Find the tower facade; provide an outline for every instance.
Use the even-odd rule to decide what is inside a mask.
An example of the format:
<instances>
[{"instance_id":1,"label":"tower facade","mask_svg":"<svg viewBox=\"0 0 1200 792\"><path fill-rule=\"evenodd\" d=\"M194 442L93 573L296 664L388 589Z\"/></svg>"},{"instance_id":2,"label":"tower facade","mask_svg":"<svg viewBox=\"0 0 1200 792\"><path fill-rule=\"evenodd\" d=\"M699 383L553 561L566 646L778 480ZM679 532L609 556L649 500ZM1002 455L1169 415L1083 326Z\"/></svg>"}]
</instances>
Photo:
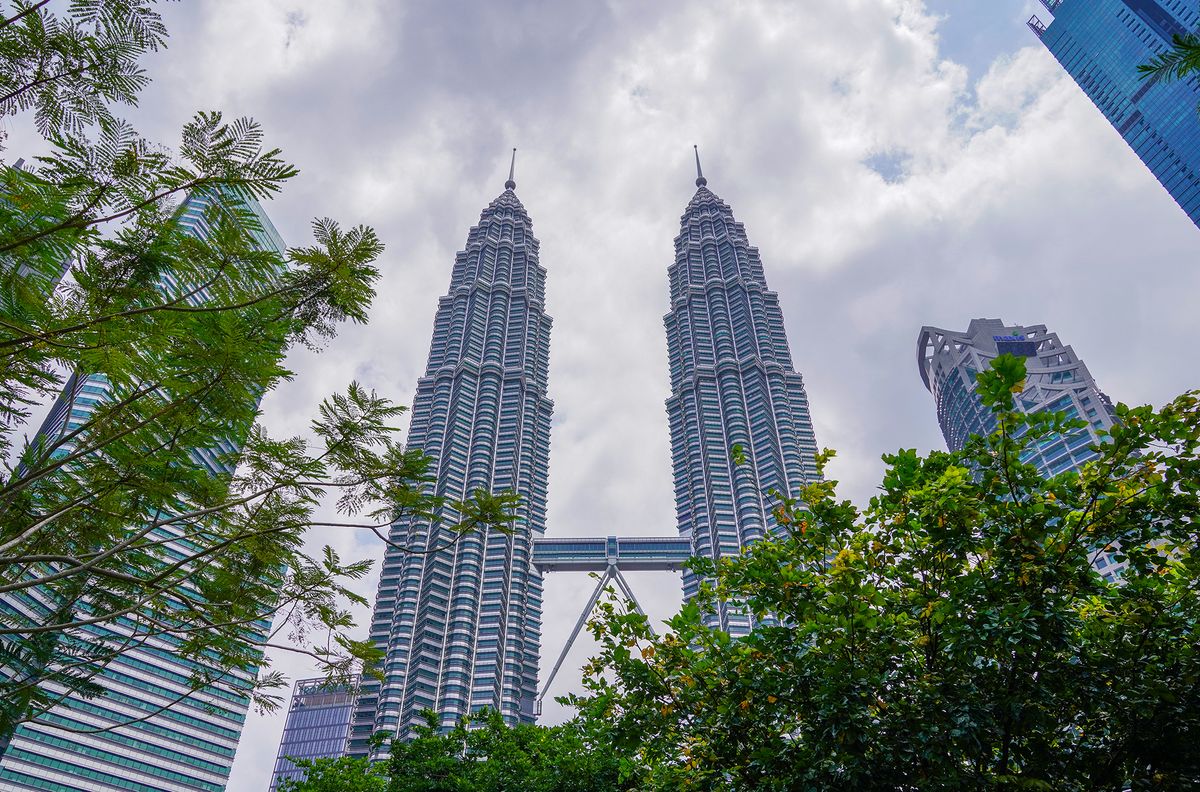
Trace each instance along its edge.
<instances>
[{"instance_id":1,"label":"tower facade","mask_svg":"<svg viewBox=\"0 0 1200 792\"><path fill-rule=\"evenodd\" d=\"M708 189L697 160L697 188L681 219L681 233L675 238L675 262L668 268L671 308L665 317L672 393L666 403L670 426L678 530L692 539L693 555L712 558L733 555L774 528L772 490L794 498L803 484L816 478L816 443L802 376L793 367L778 296L768 289L758 250L750 245L743 225L735 220L730 207ZM752 628L751 616L733 605L721 605L711 623L738 636ZM684 597L696 595L700 581L692 573L684 572ZM731 451L737 445L743 450L745 464L735 464Z\"/></svg>"},{"instance_id":2,"label":"tower facade","mask_svg":"<svg viewBox=\"0 0 1200 792\"><path fill-rule=\"evenodd\" d=\"M147 792L221 792L225 789L250 699L227 688L207 687L193 691L193 675L206 670L176 655L180 637L163 635L141 639L137 646L117 653L95 677L105 693L89 698L49 686L66 697L46 713L18 727L8 745L0 747L0 791L57 792L140 790ZM62 438L87 423L99 406L113 398L113 388L103 373L77 373L70 378L36 435L61 456L76 450L76 442ZM43 624L52 606L47 593L36 588L0 595L0 623ZM205 219L210 209L230 199L214 192L190 194L179 209L179 217L187 232L203 239L211 232ZM248 229L256 245L284 255L285 245L261 206L252 197L235 198L252 214L258 228ZM215 477L233 472L223 457L240 446L241 438L229 438L213 449L189 449L192 462ZM80 634L99 644L127 635L120 621L85 627ZM173 527L161 527L153 533L171 549L188 547ZM176 293L179 286L170 273L164 273L159 287L166 293ZM248 673L236 671L229 678L249 689L253 681ZM254 626L264 637L270 625L258 621ZM203 303L203 294L188 299L194 306ZM14 671L0 666L0 679Z\"/></svg>"},{"instance_id":3,"label":"tower facade","mask_svg":"<svg viewBox=\"0 0 1200 792\"><path fill-rule=\"evenodd\" d=\"M1077 469L1098 455L1094 447L1103 441L1100 432L1110 430L1115 421L1114 407L1070 345L1065 345L1043 325L1009 326L999 319L974 319L963 333L928 326L921 329L917 346L917 362L922 381L934 397L940 426L950 451L961 450L971 435L989 435L999 427L995 416L975 395L976 374L988 368L992 360L1005 352L1025 358L1028 375L1025 390L1013 400L1017 408L1027 413L1064 412L1071 419L1082 419L1088 425L1022 451L1022 461L1033 465L1046 477ZM1120 576L1121 567L1106 554L1096 559L1095 568L1110 581Z\"/></svg>"},{"instance_id":4,"label":"tower facade","mask_svg":"<svg viewBox=\"0 0 1200 792\"><path fill-rule=\"evenodd\" d=\"M1196 116L1200 98L1200 75L1172 81L1143 78L1137 67L1150 62L1156 55L1170 48L1174 36L1183 36L1200 29L1200 9L1195 2L1172 0L1041 0L1055 17L1048 26L1035 16L1028 25L1193 221L1200 226L1200 119Z\"/></svg>"},{"instance_id":5,"label":"tower facade","mask_svg":"<svg viewBox=\"0 0 1200 792\"><path fill-rule=\"evenodd\" d=\"M439 301L427 368L416 389L408 443L435 459L436 492L452 499L466 499L477 487L496 492L514 489L522 498L516 533L474 532L455 542L456 513L442 513L439 526L423 520L401 521L391 528L390 541L423 552L413 555L390 547L385 551L370 637L385 654L383 683L365 680L355 717L349 753L366 755L368 737L377 730L404 738L426 708L437 713L444 727L483 707L499 711L508 723L533 722L542 602L542 577L530 564L533 540L544 533L552 401L547 397L550 321L544 310L545 271L541 266L529 215L517 197L511 172L503 193L486 208L455 259L448 293Z\"/></svg>"}]
</instances>

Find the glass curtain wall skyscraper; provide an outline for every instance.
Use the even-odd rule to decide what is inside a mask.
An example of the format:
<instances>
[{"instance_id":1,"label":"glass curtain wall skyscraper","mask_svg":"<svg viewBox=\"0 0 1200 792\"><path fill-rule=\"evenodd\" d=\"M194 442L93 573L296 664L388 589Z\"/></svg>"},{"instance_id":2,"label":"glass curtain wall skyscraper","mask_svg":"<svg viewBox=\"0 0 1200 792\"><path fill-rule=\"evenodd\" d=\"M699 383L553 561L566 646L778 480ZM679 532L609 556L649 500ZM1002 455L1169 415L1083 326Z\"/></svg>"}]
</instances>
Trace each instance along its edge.
<instances>
[{"instance_id":1,"label":"glass curtain wall skyscraper","mask_svg":"<svg viewBox=\"0 0 1200 792\"><path fill-rule=\"evenodd\" d=\"M446 549L410 555L391 546L386 549L371 628L371 640L386 653L383 684L365 679L353 727L349 753L364 756L370 734L379 731L405 738L425 708L435 711L445 727L482 708L497 710L509 724L534 720L543 581L531 564L533 540L544 533L552 403L547 394L551 321L544 308L546 270L539 263L538 244L511 173L504 190L483 212L454 261L449 289L438 305L426 374L418 381L408 442L436 460L436 492L453 499L466 499L476 487L495 492L514 490L522 497L517 530L512 536L495 531L474 532L454 543L455 513L442 514L442 527L420 520L398 522L390 531L391 543L423 551L448 545Z\"/></svg>"},{"instance_id":2,"label":"glass curtain wall skyscraper","mask_svg":"<svg viewBox=\"0 0 1200 792\"><path fill-rule=\"evenodd\" d=\"M730 207L709 190L697 157L697 189L682 215L680 235L675 238L675 261L668 269L671 308L665 317L672 393L666 403L670 426L678 530L691 537L694 555L713 558L732 555L773 529L772 490L794 498L802 485L817 478L815 438L802 376L794 370L777 293L769 291L758 250L750 245L744 226L735 220ZM722 605L711 622L737 636L753 628L751 616L734 605ZM695 574L684 572L684 598L695 596L700 582ZM745 464L735 464L730 453L735 445L744 449Z\"/></svg>"},{"instance_id":3,"label":"glass curtain wall skyscraper","mask_svg":"<svg viewBox=\"0 0 1200 792\"><path fill-rule=\"evenodd\" d=\"M295 683L269 792L275 792L284 780L302 781L307 773L292 760L340 757L345 750L349 734L349 729L360 678L354 675L343 684L331 684L324 678L299 680Z\"/></svg>"},{"instance_id":4,"label":"glass curtain wall skyscraper","mask_svg":"<svg viewBox=\"0 0 1200 792\"><path fill-rule=\"evenodd\" d=\"M1005 352L1026 358L1027 375L1025 390L1014 399L1016 407L1026 413L1063 412L1070 418L1083 420L1088 425L1024 450L1021 461L1033 465L1046 477L1077 469L1098 455L1094 447L1104 441L1099 432L1107 432L1115 423L1114 407L1070 345L1065 345L1045 325L1009 326L999 319L972 319L966 331L953 331L929 326L922 328L917 345L917 362L922 381L934 397L939 424L950 451L961 450L971 435L989 435L999 427L995 416L975 395L976 374L988 368L992 360ZM1121 568L1109 555L1100 555L1095 562L1096 569L1110 581L1120 576Z\"/></svg>"},{"instance_id":5,"label":"glass curtain wall skyscraper","mask_svg":"<svg viewBox=\"0 0 1200 792\"><path fill-rule=\"evenodd\" d=\"M0 791L99 792L134 789L138 792L223 792L249 705L249 698L226 689L206 688L190 693L195 667L174 653L179 639L160 635L115 656L98 678L106 692L89 700L72 694L35 722L20 726L0 758ZM112 398L112 388L103 373L78 373L71 377L38 432L38 437L53 440L85 424L100 405ZM189 195L178 211L186 231L201 238L208 234L206 212L230 198L208 192ZM26 621L43 619L49 608L36 589L0 596L0 613ZM250 230L258 246L283 254L285 245L261 206L250 197L237 199L254 215L259 228ZM191 449L191 460L214 476L233 472L221 457L237 448L239 438L229 438L216 449ZM178 287L170 273L163 274L162 288L170 293ZM84 629L100 639L107 635L107 627L96 625ZM156 538L172 540L174 528L156 528ZM59 444L56 454L69 454L75 446L69 442ZM111 729L94 733L75 733L65 729ZM249 687L251 680L240 672L233 678ZM188 300L200 305L203 295ZM266 622L255 625L265 632Z\"/></svg>"},{"instance_id":6,"label":"glass curtain wall skyscraper","mask_svg":"<svg viewBox=\"0 0 1200 792\"><path fill-rule=\"evenodd\" d=\"M1028 25L1194 222L1200 226L1200 119L1196 114L1200 101L1200 76L1193 75L1181 80L1144 79L1137 68L1170 47L1174 36L1191 34L1200 29L1200 8L1194 0L1041 0L1054 16L1048 26L1035 16Z\"/></svg>"}]
</instances>

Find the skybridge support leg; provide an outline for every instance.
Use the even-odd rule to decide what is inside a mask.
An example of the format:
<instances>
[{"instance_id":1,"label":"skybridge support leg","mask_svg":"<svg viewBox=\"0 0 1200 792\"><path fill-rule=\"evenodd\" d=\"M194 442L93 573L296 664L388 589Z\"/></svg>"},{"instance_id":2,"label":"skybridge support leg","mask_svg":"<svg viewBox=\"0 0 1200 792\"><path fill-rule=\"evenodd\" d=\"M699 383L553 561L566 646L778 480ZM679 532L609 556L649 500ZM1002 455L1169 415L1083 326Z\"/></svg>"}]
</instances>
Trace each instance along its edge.
<instances>
[{"instance_id":1,"label":"skybridge support leg","mask_svg":"<svg viewBox=\"0 0 1200 792\"><path fill-rule=\"evenodd\" d=\"M585 624L603 592L607 581L614 576L615 567L610 566L601 574L596 587L584 608L557 660L535 701L535 715L540 716L542 712L542 702L582 628Z\"/></svg>"},{"instance_id":2,"label":"skybridge support leg","mask_svg":"<svg viewBox=\"0 0 1200 792\"><path fill-rule=\"evenodd\" d=\"M588 620L610 580L614 581L620 592L638 614L646 618L650 636L658 636L650 622L648 617L617 564L610 559L609 564L600 575L597 585L582 612L535 701L535 716L542 715L542 702L580 632Z\"/></svg>"},{"instance_id":3,"label":"skybridge support leg","mask_svg":"<svg viewBox=\"0 0 1200 792\"><path fill-rule=\"evenodd\" d=\"M641 606L628 583L623 576L618 568L613 567L612 575L619 588L638 614L646 618L647 627L651 635L657 637L657 635L647 615Z\"/></svg>"}]
</instances>

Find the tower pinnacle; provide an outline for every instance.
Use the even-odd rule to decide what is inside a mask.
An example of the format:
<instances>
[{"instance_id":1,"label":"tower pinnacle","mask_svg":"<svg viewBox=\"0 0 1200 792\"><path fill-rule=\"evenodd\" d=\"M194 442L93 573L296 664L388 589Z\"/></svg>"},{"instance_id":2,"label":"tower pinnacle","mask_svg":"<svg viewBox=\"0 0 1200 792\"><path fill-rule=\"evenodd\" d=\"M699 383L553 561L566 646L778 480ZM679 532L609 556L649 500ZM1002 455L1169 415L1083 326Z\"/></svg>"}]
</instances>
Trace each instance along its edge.
<instances>
[{"instance_id":1,"label":"tower pinnacle","mask_svg":"<svg viewBox=\"0 0 1200 792\"><path fill-rule=\"evenodd\" d=\"M703 175L698 153L698 146L694 144L693 148L694 148L696 163L697 177L695 183L697 187L703 187L707 185L707 181Z\"/></svg>"},{"instance_id":2,"label":"tower pinnacle","mask_svg":"<svg viewBox=\"0 0 1200 792\"><path fill-rule=\"evenodd\" d=\"M508 178L504 185L506 190L515 190L516 184L514 180L516 147L514 147L512 151L512 159L510 165L510 170Z\"/></svg>"}]
</instances>

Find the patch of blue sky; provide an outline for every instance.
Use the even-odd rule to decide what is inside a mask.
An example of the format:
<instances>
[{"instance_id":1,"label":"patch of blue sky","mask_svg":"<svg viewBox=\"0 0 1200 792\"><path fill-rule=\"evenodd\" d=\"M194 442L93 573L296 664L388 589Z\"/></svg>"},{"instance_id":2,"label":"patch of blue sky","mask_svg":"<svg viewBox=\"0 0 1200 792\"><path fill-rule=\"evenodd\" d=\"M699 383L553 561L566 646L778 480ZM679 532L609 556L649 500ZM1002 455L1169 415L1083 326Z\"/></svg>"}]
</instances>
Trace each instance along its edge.
<instances>
[{"instance_id":1,"label":"patch of blue sky","mask_svg":"<svg viewBox=\"0 0 1200 792\"><path fill-rule=\"evenodd\" d=\"M874 153L861 162L881 177L886 183L893 184L901 182L908 176L911 157L906 152L895 150Z\"/></svg>"},{"instance_id":2,"label":"patch of blue sky","mask_svg":"<svg viewBox=\"0 0 1200 792\"><path fill-rule=\"evenodd\" d=\"M1031 15L1037 14L1046 22L1053 17L1038 0L988 0L981 2L974 0L925 0L928 11L943 17L939 27L939 50L942 57L966 66L973 82L984 75L997 58L1036 43L1037 40L1026 24Z\"/></svg>"}]
</instances>

